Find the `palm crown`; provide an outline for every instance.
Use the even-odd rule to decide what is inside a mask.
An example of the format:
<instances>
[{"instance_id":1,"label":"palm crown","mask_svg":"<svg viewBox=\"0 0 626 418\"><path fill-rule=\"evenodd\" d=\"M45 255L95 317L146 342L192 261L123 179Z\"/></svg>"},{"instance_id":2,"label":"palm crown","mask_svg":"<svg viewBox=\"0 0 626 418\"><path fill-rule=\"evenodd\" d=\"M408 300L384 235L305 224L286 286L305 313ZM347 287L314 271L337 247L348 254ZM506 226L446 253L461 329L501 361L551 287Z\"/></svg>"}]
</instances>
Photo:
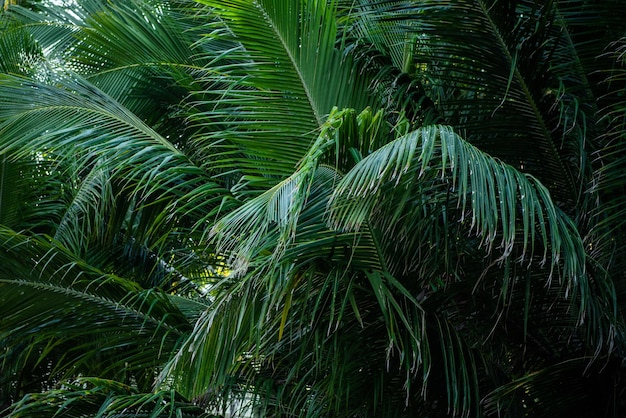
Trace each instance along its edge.
<instances>
[{"instance_id":1,"label":"palm crown","mask_svg":"<svg viewBox=\"0 0 626 418\"><path fill-rule=\"evenodd\" d=\"M619 416L624 409L618 394L624 345L622 305L624 94L624 22L618 18L619 2L567 2L230 0L109 2L82 0L68 8L45 2L7 8L0 22L0 218L1 228L0 317L1 363L0 398L14 416L127 416L208 416L250 403L265 416L473 416L590 415Z\"/></svg>"}]
</instances>

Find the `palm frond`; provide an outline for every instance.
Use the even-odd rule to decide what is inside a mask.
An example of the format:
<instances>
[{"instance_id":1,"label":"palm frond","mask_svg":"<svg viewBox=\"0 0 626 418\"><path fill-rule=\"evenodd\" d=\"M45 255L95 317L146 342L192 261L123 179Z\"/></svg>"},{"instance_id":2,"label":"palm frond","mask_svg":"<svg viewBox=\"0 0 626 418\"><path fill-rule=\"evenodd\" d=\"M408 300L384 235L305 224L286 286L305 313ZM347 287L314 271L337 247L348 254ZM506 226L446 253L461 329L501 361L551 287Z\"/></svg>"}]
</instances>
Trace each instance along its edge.
<instances>
[{"instance_id":1,"label":"palm frond","mask_svg":"<svg viewBox=\"0 0 626 418\"><path fill-rule=\"evenodd\" d=\"M563 256L565 277L571 277L574 283L585 275L584 250L572 222L553 204L547 189L536 180L485 154L456 135L450 128L442 126L429 126L414 131L381 148L359 162L339 183L330 204L331 216L335 227L353 230L374 218L373 213L380 212L382 207L393 207L395 216L382 218L387 225L397 222L404 208L410 209L415 193L404 193L408 189L418 193L420 183L441 180L445 185L446 197L456 200L461 222L465 222L465 212L469 211L468 229L476 232L488 248L495 244L502 248L504 258L510 255L516 242L522 241L521 257L532 257L535 252L535 238L540 239L544 261L549 257L554 267ZM387 193L390 188L398 190L400 194L390 193L381 194L383 187ZM401 221L409 225L417 220L410 218ZM421 193L428 193L434 190L427 186Z\"/></svg>"},{"instance_id":2,"label":"palm frond","mask_svg":"<svg viewBox=\"0 0 626 418\"><path fill-rule=\"evenodd\" d=\"M223 197L218 190L224 190L214 182L205 171L196 165L182 152L137 117L101 91L84 81L62 77L58 79L59 85L53 86L5 75L0 82L4 105L0 111L0 132L2 136L3 153L14 158L30 158L41 155L55 159L74 159L75 169L86 168L94 164L107 169L129 195L136 200L139 207L161 201L180 209L184 216L195 210L199 210L199 219L211 216L212 211L219 207ZM29 88L33 93L27 97L23 95L23 88ZM176 214L175 210L169 214L162 214L165 220Z\"/></svg>"},{"instance_id":3,"label":"palm frond","mask_svg":"<svg viewBox=\"0 0 626 418\"><path fill-rule=\"evenodd\" d=\"M130 385L106 379L82 377L70 382L64 382L61 389L55 389L38 394L30 394L24 397L11 408L9 417L29 416L50 417L57 416L61 413L68 417L82 417L86 416L103 417L114 415L121 418L126 417L141 417L162 418L175 416L185 418L209 418L215 416L209 414L202 408L184 399L173 391L150 393L140 393Z\"/></svg>"},{"instance_id":4,"label":"palm frond","mask_svg":"<svg viewBox=\"0 0 626 418\"><path fill-rule=\"evenodd\" d=\"M113 275L104 274L71 255L67 250L38 238L24 236L2 227L2 258L3 270L0 274L1 303L0 339L3 343L2 361L7 367L11 364L35 370L36 365L42 365L44 375L38 385L50 384L63 378L89 374L135 380L140 387L149 388L152 382L151 375L190 330L192 326L165 294L155 291L144 291L134 283ZM146 337L138 341L137 336Z\"/></svg>"},{"instance_id":5,"label":"palm frond","mask_svg":"<svg viewBox=\"0 0 626 418\"><path fill-rule=\"evenodd\" d=\"M564 417L574 415L585 416L618 417L622 402L618 399L621 395L616 392L619 376L623 371L623 366L611 362L589 368L588 358L575 358L531 372L499 388L491 393L483 400L488 413L497 414L504 412L515 414L519 414L523 411L533 414L549 414L556 417ZM567 384L567 393L561 392Z\"/></svg>"},{"instance_id":6,"label":"palm frond","mask_svg":"<svg viewBox=\"0 0 626 418\"><path fill-rule=\"evenodd\" d=\"M233 273L242 277L225 288L213 312L198 322L193 345L179 352L163 376L175 373L182 392L197 395L200 388L224 384L228 370L241 371L247 379L256 380L254 372L237 357L249 352L252 358L267 358L289 367L299 368L305 359L296 357L292 367L287 359L292 355L275 347L290 330L308 329L301 320L323 313L306 302L306 291L301 297L302 273L333 254L338 245L349 249L349 261L334 266L338 274L329 276L332 298L352 280L358 280L371 299L363 306L350 296L341 299L344 308L352 304L351 320L362 324L364 312L380 312L383 334L389 350L404 353L398 367L410 372L403 384L410 386L418 369L423 371L422 384L427 385L430 360L428 329L439 339L443 358L450 363L444 378L449 389L447 403L460 416L478 405L477 392L470 390L476 379L476 362L472 353L446 320L435 316L439 328L425 321L419 304L401 282L385 270L394 257L387 244L379 245L380 236L389 236L391 228L404 241L425 235L406 232L416 224L432 225L432 215L424 216L424 210L436 210L435 218L441 216L441 206L456 212L465 231L481 237L473 245L502 248L501 261L514 253L528 264L550 261L553 270L563 268L565 292L576 293L574 307L581 319L591 315L583 246L570 220L554 206L547 191L538 181L482 153L445 127L435 126L419 129L377 149L366 137L359 142L345 132L364 133L366 117L352 127L355 114L345 110L330 117L319 138L294 175L263 194L249 201L216 224L219 251L232 256ZM186 380L181 372L191 366L190 352L194 354L194 367L215 370L211 381ZM355 162L336 165L348 171L345 175L321 165L321 161L344 161L341 153L355 151ZM427 196L431 205L412 210L420 195ZM229 341L228 356L211 348ZM335 230L332 243L316 232L320 227L325 234ZM320 402L329 402L321 387ZM411 305L416 309L415 315L406 313ZM498 290L507 298L507 286ZM342 142L368 145L350 147ZM410 289L421 288L409 282ZM424 277L426 287L431 277ZM334 391L346 390L336 385ZM335 324L331 310L330 321Z\"/></svg>"},{"instance_id":7,"label":"palm frond","mask_svg":"<svg viewBox=\"0 0 626 418\"><path fill-rule=\"evenodd\" d=\"M17 75L32 75L36 73L36 68L43 60L43 55L41 50L33 38L24 30L13 24L3 17L0 21L0 28L3 32L3 36L0 39L0 73L5 73Z\"/></svg>"},{"instance_id":8,"label":"palm frond","mask_svg":"<svg viewBox=\"0 0 626 418\"><path fill-rule=\"evenodd\" d=\"M465 2L427 2L413 3L393 1L380 1L370 6L363 1L355 11L360 33L375 39L381 32L390 38L383 41L386 48L396 50L393 56L404 56L403 48L409 48L415 72L420 75L427 93L435 103L444 122L458 128L470 142L493 155L538 177L552 193L556 201L570 204L581 199L581 190L577 186L579 173L580 147L586 141L584 128L571 130L572 126L583 123L583 118L593 118L593 109L585 108L591 102L580 96L577 108L574 90L581 87L567 84L582 77L582 91L586 88L584 74L575 72L581 67L572 66L556 68L561 62L555 55L555 50L565 51L566 37L561 35L568 29L555 18L556 7L553 3L525 2L508 3L479 1ZM554 100L552 93L568 88L568 93ZM568 120L564 115L566 104L575 118ZM387 30L389 25L395 25L393 30Z\"/></svg>"},{"instance_id":9,"label":"palm frond","mask_svg":"<svg viewBox=\"0 0 626 418\"><path fill-rule=\"evenodd\" d=\"M233 58L239 57L239 68L233 67L230 71L234 86L219 92L223 95L213 103L206 103L212 110L195 114L193 118L204 123L217 118L217 123L224 129L208 137L226 139L244 153L246 160L237 159L237 164L243 171L259 178L286 178L306 152L333 107L365 108L371 101L367 94L368 76L361 73L349 57L344 56L336 46L337 30L335 19L336 7L334 2L254 1L201 2L212 7L216 16L224 21L232 35L232 39L242 45L242 50L234 51ZM263 39L277 39L268 43ZM230 149L226 147L225 158Z\"/></svg>"}]
</instances>

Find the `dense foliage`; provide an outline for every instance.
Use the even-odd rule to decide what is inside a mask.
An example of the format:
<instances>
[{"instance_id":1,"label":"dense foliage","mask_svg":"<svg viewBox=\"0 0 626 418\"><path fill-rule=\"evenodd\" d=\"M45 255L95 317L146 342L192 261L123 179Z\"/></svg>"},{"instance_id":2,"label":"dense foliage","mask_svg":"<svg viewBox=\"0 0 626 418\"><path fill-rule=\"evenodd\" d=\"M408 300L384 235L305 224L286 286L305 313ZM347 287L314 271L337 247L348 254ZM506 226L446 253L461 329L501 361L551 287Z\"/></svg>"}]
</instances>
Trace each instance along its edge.
<instances>
[{"instance_id":1,"label":"dense foliage","mask_svg":"<svg viewBox=\"0 0 626 418\"><path fill-rule=\"evenodd\" d=\"M343 0L44 0L35 2L6 1L0 21L0 411L15 417L150 416L228 416L233 413L288 417L479 416L619 417L626 413L625 269L626 265L626 27L621 1Z\"/></svg>"}]
</instances>

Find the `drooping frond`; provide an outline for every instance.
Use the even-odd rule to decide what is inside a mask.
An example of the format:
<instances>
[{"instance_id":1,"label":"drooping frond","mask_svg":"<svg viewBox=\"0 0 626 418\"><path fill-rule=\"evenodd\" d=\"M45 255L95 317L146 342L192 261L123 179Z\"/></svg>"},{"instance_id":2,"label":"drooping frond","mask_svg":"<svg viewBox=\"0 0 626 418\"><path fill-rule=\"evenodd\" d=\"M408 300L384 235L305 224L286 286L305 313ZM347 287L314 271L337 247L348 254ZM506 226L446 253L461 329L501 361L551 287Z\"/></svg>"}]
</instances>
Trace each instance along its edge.
<instances>
[{"instance_id":1,"label":"drooping frond","mask_svg":"<svg viewBox=\"0 0 626 418\"><path fill-rule=\"evenodd\" d=\"M101 91L76 77L65 76L58 79L58 85L54 86L11 76L2 76L0 83L4 106L0 109L0 130L3 152L11 158L30 158L38 153L57 159L75 159L79 166L88 167L93 164L99 165L111 171L129 195L137 198L139 206L164 200L182 208L189 208L184 214L191 212L193 208L200 209L202 216L207 216L221 201L218 191L222 189L199 167L189 160L187 156L137 117ZM202 198L201 202L189 202L193 197ZM31 91L28 96L23 95L24 89Z\"/></svg>"},{"instance_id":2,"label":"drooping frond","mask_svg":"<svg viewBox=\"0 0 626 418\"><path fill-rule=\"evenodd\" d=\"M145 388L151 384L150 370L165 360L190 329L191 325L164 293L143 290L134 283L113 275L103 273L74 257L65 249L35 237L28 237L2 227L2 271L0 275L1 302L0 339L4 348L1 355L3 366L15 373L22 367L40 366L50 385L66 377L75 377L80 374L136 379L139 385ZM29 381L16 383L23 386Z\"/></svg>"},{"instance_id":3,"label":"drooping frond","mask_svg":"<svg viewBox=\"0 0 626 418\"><path fill-rule=\"evenodd\" d=\"M459 222L466 223L468 232L475 231L489 250L495 245L501 248L503 259L512 253L515 245L520 245L519 258L532 259L537 250L545 262L549 258L554 269L563 260L563 275L569 282L566 288L580 292L583 305L587 296L585 277L585 255L581 240L572 222L554 205L546 188L531 176L523 174L511 167L485 154L455 134L450 128L443 126L426 126L397 139L366 157L341 179L330 202L331 224L340 229L357 230L368 221L384 228L397 228L398 222L406 228L423 221L424 211L433 210L439 211L450 203L460 212ZM425 206L414 211L412 206L420 204L423 195L431 199L439 194L440 205Z\"/></svg>"},{"instance_id":4,"label":"drooping frond","mask_svg":"<svg viewBox=\"0 0 626 418\"><path fill-rule=\"evenodd\" d=\"M524 265L549 261L565 284L559 295L575 294L574 311L582 317L597 314L588 312L588 287L583 246L570 220L554 206L546 189L538 181L487 155L461 139L448 127L430 126L402 135L365 117L358 119L352 111L342 111L332 115L294 175L249 201L217 223L214 232L218 241L216 248L229 257L234 277L217 287L223 292L213 310L200 320L187 347L179 352L163 376L176 375L180 391L197 396L203 387L226 384L229 369L256 387L269 378L254 367L257 361L291 376L311 359L285 349L286 342L298 340L302 344L319 330L314 324L328 324L330 335L368 321L373 314L382 316L377 344L387 345L388 359L408 374L399 385L423 385L421 390L428 391L432 349L438 348L449 367L441 377L448 383L448 406L462 416L479 405L475 387L477 361L455 326L451 299L439 305L426 299L431 310L424 310L408 287L425 298L436 277L415 278L415 284L402 275L386 238L392 236L405 242L425 237L408 233L417 224L432 224L433 215L423 213L435 209L434 219L442 217L442 207L451 212L448 222L456 220L465 226L464 233L480 236L474 246L501 247L500 261L514 254L525 260ZM311 319L324 314L308 299L311 276L321 285L320 296L330 286L328 297L341 302L340 316L346 324L335 323L334 316ZM314 378L308 390L318 391L322 403L331 401L330 388L349 399L351 392L341 385L328 387ZM209 381L188 380L182 372L190 367L214 370ZM387 145L376 145L376 128L401 137ZM494 286L504 300L511 294L506 283ZM467 280L477 288L480 280L457 272L459 280ZM373 410L379 411L376 399L388 399L389 394L374 394ZM317 273L330 267L326 280ZM214 350L228 341L226 352ZM335 254L343 246L344 261ZM395 350L406 354L395 359ZM355 158L349 163L344 152ZM333 170L322 163L336 164ZM433 274L441 267L434 265Z\"/></svg>"},{"instance_id":5,"label":"drooping frond","mask_svg":"<svg viewBox=\"0 0 626 418\"><path fill-rule=\"evenodd\" d=\"M399 1L359 2L353 13L357 16L355 25L363 37L375 40L386 34L380 41L397 56L407 56L404 50L408 49L413 71L420 77L428 95L435 102L444 123L454 126L473 144L508 163L532 174L543 182L558 202L580 201L583 191L579 186L581 171L587 171L589 162L581 150L587 137L583 123L593 117L592 99L584 96L587 81L580 65L563 65L565 56L577 63L576 54L571 45L564 22L560 20L554 2L489 2L478 0L467 2L426 1L417 3Z\"/></svg>"},{"instance_id":6,"label":"drooping frond","mask_svg":"<svg viewBox=\"0 0 626 418\"><path fill-rule=\"evenodd\" d=\"M82 377L70 382L65 382L62 389L57 389L39 394L30 394L15 404L11 409L12 416L54 416L62 409L64 416L77 418L86 416L99 417L107 417L113 415L120 418L144 416L149 416L155 418L177 417L184 418L210 418L214 416L207 413L204 409L184 399L173 391L163 391L152 393L140 393L130 385L108 379Z\"/></svg>"}]
</instances>

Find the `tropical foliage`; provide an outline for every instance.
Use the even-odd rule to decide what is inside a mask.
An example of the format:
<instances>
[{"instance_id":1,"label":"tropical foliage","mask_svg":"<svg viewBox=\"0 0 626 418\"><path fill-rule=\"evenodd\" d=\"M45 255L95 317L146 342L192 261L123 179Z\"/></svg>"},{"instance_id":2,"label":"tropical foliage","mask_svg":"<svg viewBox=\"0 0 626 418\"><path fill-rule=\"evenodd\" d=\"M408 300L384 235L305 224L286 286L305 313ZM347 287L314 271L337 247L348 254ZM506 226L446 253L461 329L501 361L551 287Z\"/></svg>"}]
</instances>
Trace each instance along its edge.
<instances>
[{"instance_id":1,"label":"tropical foliage","mask_svg":"<svg viewBox=\"0 0 626 418\"><path fill-rule=\"evenodd\" d=\"M76 416L228 416L233 413L292 417L505 416L622 416L626 410L624 354L626 167L626 26L619 1L253 0L81 0L7 3L0 25L0 410L13 417Z\"/></svg>"}]
</instances>

